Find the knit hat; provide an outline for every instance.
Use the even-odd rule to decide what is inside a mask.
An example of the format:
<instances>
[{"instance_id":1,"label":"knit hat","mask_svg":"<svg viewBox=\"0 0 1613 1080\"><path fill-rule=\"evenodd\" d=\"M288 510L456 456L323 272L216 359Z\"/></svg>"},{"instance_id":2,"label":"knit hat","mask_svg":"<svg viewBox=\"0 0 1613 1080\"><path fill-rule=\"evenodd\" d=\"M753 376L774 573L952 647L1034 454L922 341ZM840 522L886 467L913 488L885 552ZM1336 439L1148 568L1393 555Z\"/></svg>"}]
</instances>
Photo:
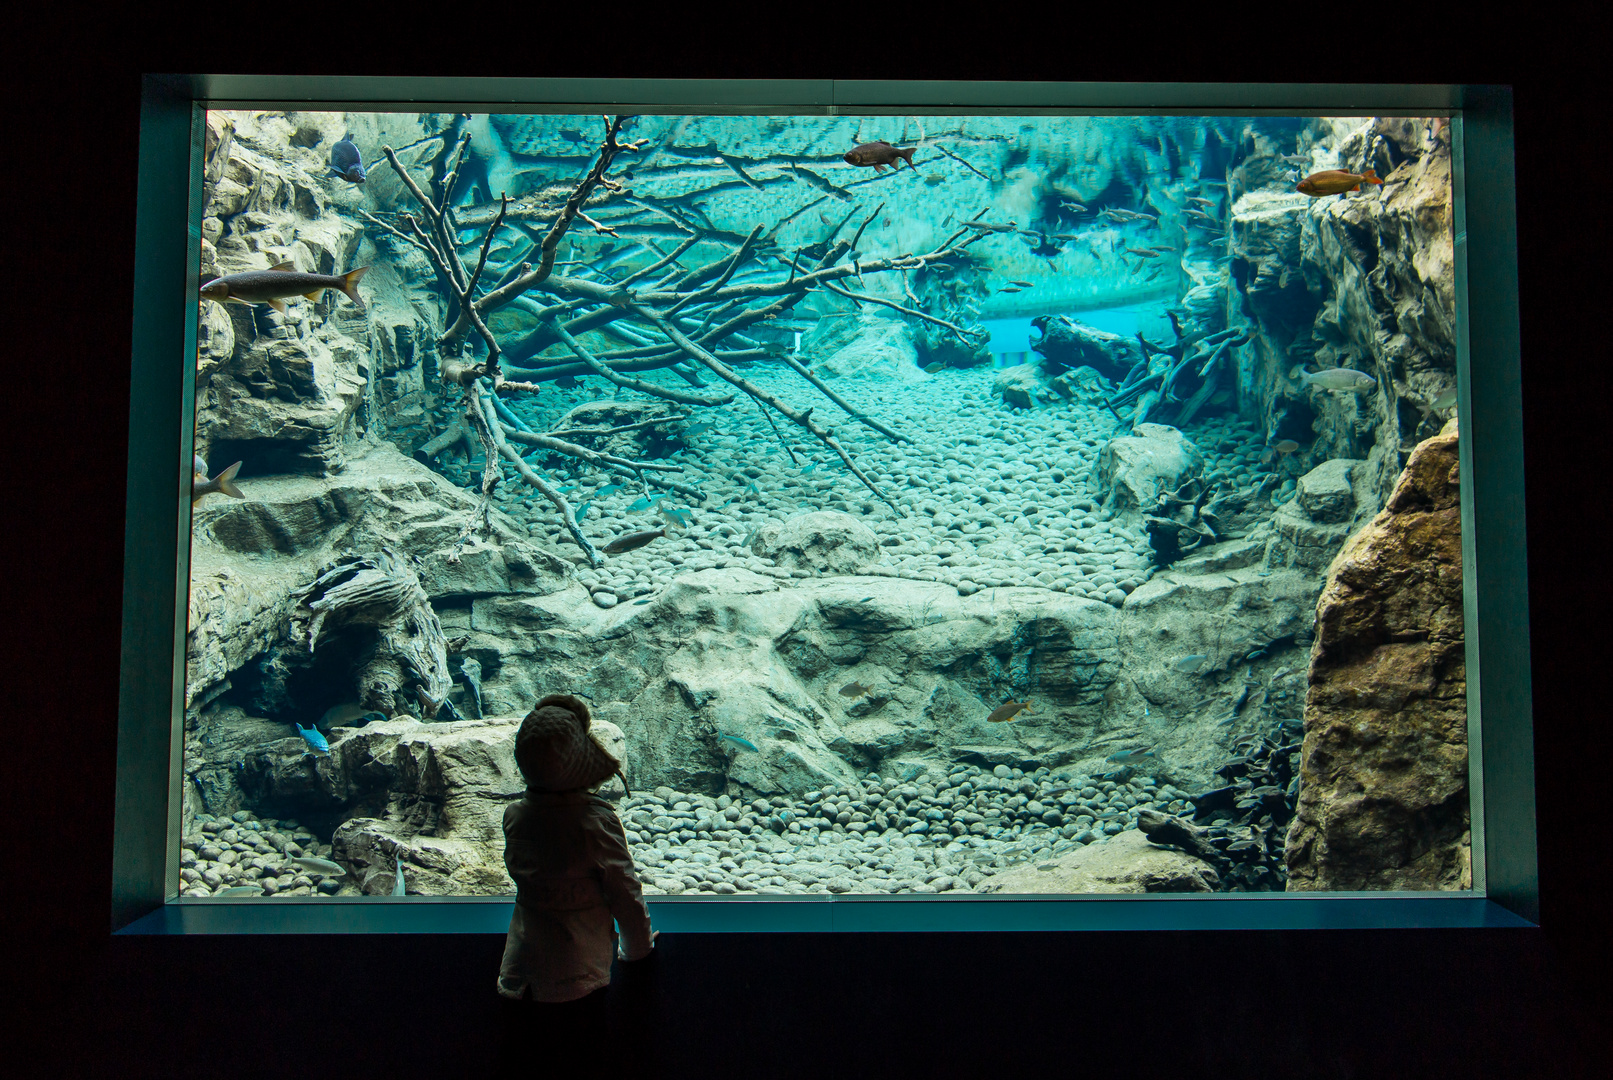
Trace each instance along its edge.
<instances>
[{"instance_id":1,"label":"knit hat","mask_svg":"<svg viewBox=\"0 0 1613 1080\"><path fill-rule=\"evenodd\" d=\"M515 756L518 767L530 788L537 791L556 792L590 788L622 772L620 762L606 751L589 733L591 717L587 704L572 695L553 694L543 697L524 719L516 735Z\"/></svg>"}]
</instances>

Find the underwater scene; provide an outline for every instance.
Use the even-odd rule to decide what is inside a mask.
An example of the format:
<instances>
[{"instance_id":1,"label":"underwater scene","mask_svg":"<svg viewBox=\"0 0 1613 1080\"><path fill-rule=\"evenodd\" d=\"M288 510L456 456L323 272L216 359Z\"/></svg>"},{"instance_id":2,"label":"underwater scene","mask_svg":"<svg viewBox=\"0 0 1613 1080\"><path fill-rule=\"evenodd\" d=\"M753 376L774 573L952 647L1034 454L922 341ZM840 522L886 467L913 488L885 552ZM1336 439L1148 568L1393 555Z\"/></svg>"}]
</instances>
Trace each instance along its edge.
<instances>
[{"instance_id":1,"label":"underwater scene","mask_svg":"<svg viewBox=\"0 0 1613 1080\"><path fill-rule=\"evenodd\" d=\"M1472 888L1459 491L1452 125L1445 117L505 115L220 111L206 114L179 871L181 898L514 894L503 864L502 813L524 790L512 751L520 721L545 693L577 694L624 771L598 790L616 804L647 894L668 896L1443 890Z\"/></svg>"}]
</instances>

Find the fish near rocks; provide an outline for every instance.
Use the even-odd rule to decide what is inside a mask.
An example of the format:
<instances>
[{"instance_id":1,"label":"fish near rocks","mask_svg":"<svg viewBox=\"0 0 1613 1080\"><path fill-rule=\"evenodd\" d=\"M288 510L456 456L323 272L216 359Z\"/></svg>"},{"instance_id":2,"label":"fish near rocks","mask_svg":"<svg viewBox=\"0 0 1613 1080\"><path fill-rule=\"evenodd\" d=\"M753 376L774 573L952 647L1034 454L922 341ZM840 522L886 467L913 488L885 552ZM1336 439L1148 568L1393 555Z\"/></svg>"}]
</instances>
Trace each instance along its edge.
<instances>
[{"instance_id":1,"label":"fish near rocks","mask_svg":"<svg viewBox=\"0 0 1613 1080\"><path fill-rule=\"evenodd\" d=\"M285 261L265 270L245 271L216 278L201 286L200 296L219 303L232 302L247 304L266 303L283 316L286 312L285 298L300 296L311 301L318 300L321 292L328 288L342 291L361 311L366 308L356 289L357 283L371 267L367 266L354 269L343 275L324 275L298 271L292 261Z\"/></svg>"},{"instance_id":2,"label":"fish near rocks","mask_svg":"<svg viewBox=\"0 0 1613 1080\"><path fill-rule=\"evenodd\" d=\"M330 749L327 739L316 727L303 728L300 724L296 724L298 732L309 746L315 751L328 754Z\"/></svg>"},{"instance_id":3,"label":"fish near rocks","mask_svg":"<svg viewBox=\"0 0 1613 1080\"><path fill-rule=\"evenodd\" d=\"M207 464L199 455L195 455L193 462L193 506L209 493L220 493L244 500L244 495L233 482L242 464L239 460L211 479L207 477Z\"/></svg>"},{"instance_id":4,"label":"fish near rocks","mask_svg":"<svg viewBox=\"0 0 1613 1080\"><path fill-rule=\"evenodd\" d=\"M1362 183L1380 184L1384 182L1377 177L1373 169L1369 168L1358 174L1342 170L1326 170L1311 174L1296 184L1295 190L1313 198L1317 198L1357 191Z\"/></svg>"},{"instance_id":5,"label":"fish near rocks","mask_svg":"<svg viewBox=\"0 0 1613 1080\"><path fill-rule=\"evenodd\" d=\"M874 168L876 173L881 172L886 166L896 169L898 160L905 160L910 169L914 168L912 158L915 148L899 148L882 140L859 144L844 155L845 162L854 166Z\"/></svg>"},{"instance_id":6,"label":"fish near rocks","mask_svg":"<svg viewBox=\"0 0 1613 1080\"><path fill-rule=\"evenodd\" d=\"M605 554L613 555L625 553L643 547L658 538L664 537L666 533L666 527L636 532L619 537L607 545L602 549Z\"/></svg>"},{"instance_id":7,"label":"fish near rocks","mask_svg":"<svg viewBox=\"0 0 1613 1080\"><path fill-rule=\"evenodd\" d=\"M987 718L988 722L999 723L1014 720L1022 711L1035 711L1028 700L1018 702L1010 701L992 711Z\"/></svg>"},{"instance_id":8,"label":"fish near rocks","mask_svg":"<svg viewBox=\"0 0 1613 1080\"><path fill-rule=\"evenodd\" d=\"M1308 386L1335 392L1370 392L1376 388L1377 382L1373 377L1363 372L1346 368L1329 368L1315 373L1307 372L1299 365L1290 370L1290 378L1296 379Z\"/></svg>"},{"instance_id":9,"label":"fish near rocks","mask_svg":"<svg viewBox=\"0 0 1613 1080\"><path fill-rule=\"evenodd\" d=\"M858 682L854 681L840 688L838 692L842 697L855 698L863 696L870 692L871 688Z\"/></svg>"},{"instance_id":10,"label":"fish near rocks","mask_svg":"<svg viewBox=\"0 0 1613 1080\"><path fill-rule=\"evenodd\" d=\"M330 158L331 171L336 176L354 184L363 184L367 178L359 150L350 139L344 138L333 145Z\"/></svg>"},{"instance_id":11,"label":"fish near rocks","mask_svg":"<svg viewBox=\"0 0 1613 1080\"><path fill-rule=\"evenodd\" d=\"M345 876L348 872L346 868L334 861L313 857L301 857L290 860L293 864L306 871L328 877L338 877Z\"/></svg>"}]
</instances>

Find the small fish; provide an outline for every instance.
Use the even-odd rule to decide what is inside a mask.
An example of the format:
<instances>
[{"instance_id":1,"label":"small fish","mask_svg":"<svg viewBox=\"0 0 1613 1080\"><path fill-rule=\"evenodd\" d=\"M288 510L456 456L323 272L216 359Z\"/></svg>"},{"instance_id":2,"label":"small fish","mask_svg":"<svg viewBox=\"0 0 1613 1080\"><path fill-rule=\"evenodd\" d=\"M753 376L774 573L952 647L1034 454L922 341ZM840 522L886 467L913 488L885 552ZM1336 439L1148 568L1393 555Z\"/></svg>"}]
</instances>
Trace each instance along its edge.
<instances>
[{"instance_id":1,"label":"small fish","mask_svg":"<svg viewBox=\"0 0 1613 1080\"><path fill-rule=\"evenodd\" d=\"M1061 199L1059 204L1072 213L1081 213L1086 212L1087 208L1079 203L1069 200Z\"/></svg>"},{"instance_id":2,"label":"small fish","mask_svg":"<svg viewBox=\"0 0 1613 1080\"><path fill-rule=\"evenodd\" d=\"M868 596L863 598L862 598L861 602L865 603L870 602L874 600L874 596Z\"/></svg>"},{"instance_id":3,"label":"small fish","mask_svg":"<svg viewBox=\"0 0 1613 1080\"><path fill-rule=\"evenodd\" d=\"M397 896L402 896L406 895L406 885L402 867L401 858L395 861L395 880L392 895Z\"/></svg>"},{"instance_id":4,"label":"small fish","mask_svg":"<svg viewBox=\"0 0 1613 1080\"><path fill-rule=\"evenodd\" d=\"M574 520L580 523L583 520L591 506L591 502L586 501L577 505L573 510Z\"/></svg>"},{"instance_id":5,"label":"small fish","mask_svg":"<svg viewBox=\"0 0 1613 1080\"><path fill-rule=\"evenodd\" d=\"M363 184L367 178L359 150L349 138L344 138L333 145L330 157L330 168L334 175L355 184Z\"/></svg>"},{"instance_id":6,"label":"small fish","mask_svg":"<svg viewBox=\"0 0 1613 1080\"><path fill-rule=\"evenodd\" d=\"M205 495L216 492L242 499L246 498L234 483L234 479L243 463L238 461L213 478L208 480L206 463L199 455L195 455L193 461L193 505L199 502Z\"/></svg>"},{"instance_id":7,"label":"small fish","mask_svg":"<svg viewBox=\"0 0 1613 1080\"><path fill-rule=\"evenodd\" d=\"M629 505L627 509L631 512L637 512L647 509L657 501L668 497L663 494L652 496L642 496Z\"/></svg>"},{"instance_id":8,"label":"small fish","mask_svg":"<svg viewBox=\"0 0 1613 1080\"><path fill-rule=\"evenodd\" d=\"M574 489L578 486L575 484L569 484L556 489L557 493L564 494Z\"/></svg>"},{"instance_id":9,"label":"small fish","mask_svg":"<svg viewBox=\"0 0 1613 1080\"><path fill-rule=\"evenodd\" d=\"M1296 184L1295 190L1314 198L1359 191L1361 183L1380 184L1384 182L1377 177L1373 169L1367 169L1360 173L1353 173L1343 170L1325 170L1311 174Z\"/></svg>"},{"instance_id":10,"label":"small fish","mask_svg":"<svg viewBox=\"0 0 1613 1080\"><path fill-rule=\"evenodd\" d=\"M683 431L682 435L685 437L690 437L698 435L712 429L716 426L715 422L709 421L704 421L690 426Z\"/></svg>"},{"instance_id":11,"label":"small fish","mask_svg":"<svg viewBox=\"0 0 1613 1080\"><path fill-rule=\"evenodd\" d=\"M832 220L826 215L820 212L818 216L821 222L826 225L833 224Z\"/></svg>"},{"instance_id":12,"label":"small fish","mask_svg":"<svg viewBox=\"0 0 1613 1080\"><path fill-rule=\"evenodd\" d=\"M1019 702L1010 701L992 711L987 718L988 722L997 723L1014 720L1023 711L1035 711L1028 700Z\"/></svg>"},{"instance_id":13,"label":"small fish","mask_svg":"<svg viewBox=\"0 0 1613 1080\"><path fill-rule=\"evenodd\" d=\"M653 598L649 597L643 598L633 602L635 606L642 606L651 603Z\"/></svg>"},{"instance_id":14,"label":"small fish","mask_svg":"<svg viewBox=\"0 0 1613 1080\"><path fill-rule=\"evenodd\" d=\"M1024 288L1030 288L1034 287L1034 283L1027 281L1011 281L1010 284Z\"/></svg>"},{"instance_id":15,"label":"small fish","mask_svg":"<svg viewBox=\"0 0 1613 1080\"><path fill-rule=\"evenodd\" d=\"M346 868L330 860L311 857L301 857L289 860L294 864L311 873L329 877L339 877L347 874Z\"/></svg>"},{"instance_id":16,"label":"small fish","mask_svg":"<svg viewBox=\"0 0 1613 1080\"><path fill-rule=\"evenodd\" d=\"M745 487L745 492L750 495L760 497L762 493L754 481L749 481Z\"/></svg>"},{"instance_id":17,"label":"small fish","mask_svg":"<svg viewBox=\"0 0 1613 1080\"><path fill-rule=\"evenodd\" d=\"M1150 747L1119 752L1105 759L1106 763L1123 764L1133 764L1146 758L1155 757L1154 752Z\"/></svg>"},{"instance_id":18,"label":"small fish","mask_svg":"<svg viewBox=\"0 0 1613 1080\"><path fill-rule=\"evenodd\" d=\"M235 896L262 895L264 891L262 887L258 886L236 886L221 891L213 895L221 897Z\"/></svg>"},{"instance_id":19,"label":"small fish","mask_svg":"<svg viewBox=\"0 0 1613 1080\"><path fill-rule=\"evenodd\" d=\"M1001 293L1013 294L1022 291L1019 287L1010 286L997 290Z\"/></svg>"},{"instance_id":20,"label":"small fish","mask_svg":"<svg viewBox=\"0 0 1613 1080\"><path fill-rule=\"evenodd\" d=\"M617 538L603 548L603 552L610 555L621 554L644 546L656 539L667 535L664 527L658 529L635 532Z\"/></svg>"},{"instance_id":21,"label":"small fish","mask_svg":"<svg viewBox=\"0 0 1613 1080\"><path fill-rule=\"evenodd\" d=\"M1432 408L1441 411L1455 407L1457 403L1457 390L1453 388L1440 395L1432 404Z\"/></svg>"},{"instance_id":22,"label":"small fish","mask_svg":"<svg viewBox=\"0 0 1613 1080\"><path fill-rule=\"evenodd\" d=\"M1209 658L1206 654L1193 654L1181 657L1172 662L1172 666L1185 673L1192 673L1200 669Z\"/></svg>"},{"instance_id":23,"label":"small fish","mask_svg":"<svg viewBox=\"0 0 1613 1080\"><path fill-rule=\"evenodd\" d=\"M725 733L719 733L719 740L727 740L736 744L746 749L756 752L757 748L754 744L747 740L738 736Z\"/></svg>"},{"instance_id":24,"label":"small fish","mask_svg":"<svg viewBox=\"0 0 1613 1080\"><path fill-rule=\"evenodd\" d=\"M922 369L929 374L934 374L945 368L946 363L937 361L927 365Z\"/></svg>"},{"instance_id":25,"label":"small fish","mask_svg":"<svg viewBox=\"0 0 1613 1080\"><path fill-rule=\"evenodd\" d=\"M1296 366L1290 372L1290 378L1297 379L1306 385L1331 391L1370 392L1376 388L1377 382L1373 377L1363 372L1346 368L1332 368L1313 373L1304 371L1303 366Z\"/></svg>"},{"instance_id":26,"label":"small fish","mask_svg":"<svg viewBox=\"0 0 1613 1080\"><path fill-rule=\"evenodd\" d=\"M914 168L912 159L915 148L898 148L882 140L860 144L844 155L844 161L849 164L861 167L873 167L876 173L881 172L886 166L896 169L898 160L905 160L910 169Z\"/></svg>"},{"instance_id":27,"label":"small fish","mask_svg":"<svg viewBox=\"0 0 1613 1080\"><path fill-rule=\"evenodd\" d=\"M692 509L687 507L677 508L668 507L664 502L657 506L658 513L667 521L669 526L681 529L689 527L693 524Z\"/></svg>"},{"instance_id":28,"label":"small fish","mask_svg":"<svg viewBox=\"0 0 1613 1080\"><path fill-rule=\"evenodd\" d=\"M814 460L811 464L801 470L801 475L808 475L816 471L819 464L820 463Z\"/></svg>"},{"instance_id":29,"label":"small fish","mask_svg":"<svg viewBox=\"0 0 1613 1080\"><path fill-rule=\"evenodd\" d=\"M297 730L310 747L317 751L329 754L329 744L324 735L318 731L317 727L303 728L300 724L296 724Z\"/></svg>"},{"instance_id":30,"label":"small fish","mask_svg":"<svg viewBox=\"0 0 1613 1080\"><path fill-rule=\"evenodd\" d=\"M606 497L623 488L623 485L618 483L612 483L606 485L595 492L595 498L601 498Z\"/></svg>"},{"instance_id":31,"label":"small fish","mask_svg":"<svg viewBox=\"0 0 1613 1080\"><path fill-rule=\"evenodd\" d=\"M1128 253L1146 259L1155 259L1159 257L1159 253L1154 250L1149 248L1139 249L1128 248L1123 249Z\"/></svg>"},{"instance_id":32,"label":"small fish","mask_svg":"<svg viewBox=\"0 0 1613 1080\"><path fill-rule=\"evenodd\" d=\"M1209 208L1213 208L1217 205L1214 200L1207 199L1200 197L1189 197L1187 201L1193 203Z\"/></svg>"},{"instance_id":33,"label":"small fish","mask_svg":"<svg viewBox=\"0 0 1613 1080\"><path fill-rule=\"evenodd\" d=\"M1010 221L1003 223L997 223L978 221L963 222L963 227L978 232L984 231L991 232L1011 232L1017 229L1017 221Z\"/></svg>"},{"instance_id":34,"label":"small fish","mask_svg":"<svg viewBox=\"0 0 1613 1080\"><path fill-rule=\"evenodd\" d=\"M573 389L582 384L575 376L565 375L556 378L553 380L556 385L566 389Z\"/></svg>"},{"instance_id":35,"label":"small fish","mask_svg":"<svg viewBox=\"0 0 1613 1080\"><path fill-rule=\"evenodd\" d=\"M1299 449L1299 445L1296 441L1285 439L1276 443L1273 448L1277 453L1285 455L1293 453Z\"/></svg>"},{"instance_id":36,"label":"small fish","mask_svg":"<svg viewBox=\"0 0 1613 1080\"><path fill-rule=\"evenodd\" d=\"M315 302L324 289L335 289L342 292L363 312L364 304L355 287L370 266L359 267L343 275L324 275L298 271L292 261L284 261L266 270L247 271L218 277L203 285L200 291L201 297L220 303L233 302L247 304L266 303L282 315L287 312L284 298L299 296Z\"/></svg>"},{"instance_id":37,"label":"small fish","mask_svg":"<svg viewBox=\"0 0 1613 1080\"><path fill-rule=\"evenodd\" d=\"M838 692L842 696L850 698L855 698L863 696L870 692L871 688L862 684L859 682L853 681L841 687Z\"/></svg>"}]
</instances>

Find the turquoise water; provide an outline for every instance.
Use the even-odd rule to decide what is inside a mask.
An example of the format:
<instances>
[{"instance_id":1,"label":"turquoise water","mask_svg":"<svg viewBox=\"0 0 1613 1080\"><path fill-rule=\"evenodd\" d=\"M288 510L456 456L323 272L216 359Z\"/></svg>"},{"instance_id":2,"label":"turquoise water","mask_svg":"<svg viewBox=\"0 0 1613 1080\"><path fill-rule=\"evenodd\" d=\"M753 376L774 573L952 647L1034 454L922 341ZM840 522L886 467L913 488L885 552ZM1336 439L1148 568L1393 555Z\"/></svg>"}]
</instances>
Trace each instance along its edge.
<instances>
[{"instance_id":1,"label":"turquoise water","mask_svg":"<svg viewBox=\"0 0 1613 1080\"><path fill-rule=\"evenodd\" d=\"M992 892L992 878L1136 835L1146 810L1187 817L1235 749L1281 729L1299 697L1321 566L1341 522L1304 523L1305 553L1273 524L1310 469L1360 449L1375 420L1368 396L1330 397L1278 382L1317 313L1297 239L1319 212L1292 190L1293 157L1328 164L1357 121L1278 122L1232 117L635 117L607 130L600 116L210 113L203 280L293 263L301 272L340 275L364 266L361 309L331 283L317 302L202 303L196 446L213 476L239 457L245 502L211 491L196 506L187 731L189 896L273 881L275 895L388 893L400 871L414 893L500 893L496 814L514 779L500 753L542 693L583 688L618 737L633 795L618 803L648 886L663 893ZM359 557L400 577L409 617L330 616L317 651L308 638L309 596ZM329 754L312 759L295 726L374 711L388 720L330 727ZM285 864L285 845L353 869L319 882ZM337 141L352 141L369 172L363 185L330 174ZM913 155L893 170L845 159L882 138ZM1287 812L1239 823L1223 808L1202 823L1254 829L1277 847ZM471 300L483 325L457 326L458 287L486 257ZM1214 588L1194 593L1195 558L1216 548ZM454 215L427 246L413 233L446 205ZM1287 746L1266 748L1270 774L1288 784ZM1260 883L1281 883L1280 862L1262 846ZM497 760L456 774L471 743ZM578 187L608 149L607 183ZM1064 336L1056 348L1031 325L1041 315Z\"/></svg>"}]
</instances>

